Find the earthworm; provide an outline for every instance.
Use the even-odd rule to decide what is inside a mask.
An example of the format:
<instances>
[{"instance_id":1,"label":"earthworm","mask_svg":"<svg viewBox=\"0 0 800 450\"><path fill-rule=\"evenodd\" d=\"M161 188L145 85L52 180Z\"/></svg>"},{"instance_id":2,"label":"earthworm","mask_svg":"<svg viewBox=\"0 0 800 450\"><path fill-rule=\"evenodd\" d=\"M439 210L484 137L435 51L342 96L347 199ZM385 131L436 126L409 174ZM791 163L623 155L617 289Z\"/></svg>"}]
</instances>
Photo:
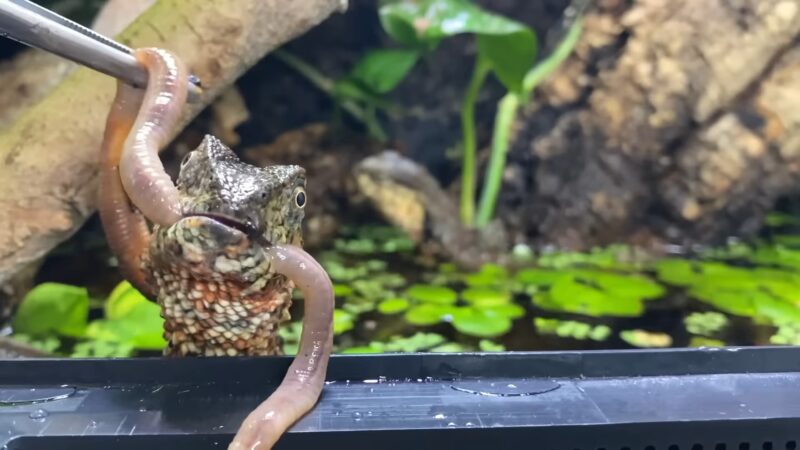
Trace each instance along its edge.
<instances>
[{"instance_id":1,"label":"earthworm","mask_svg":"<svg viewBox=\"0 0 800 450\"><path fill-rule=\"evenodd\" d=\"M270 449L289 427L306 414L316 403L323 388L333 341L332 323L334 306L334 295L331 281L327 273L315 259L299 247L290 245L275 245L265 249L275 271L288 277L303 294L306 306L299 349L280 386L263 402L247 416L230 445L228 450L261 450Z\"/></svg>"},{"instance_id":2,"label":"earthworm","mask_svg":"<svg viewBox=\"0 0 800 450\"><path fill-rule=\"evenodd\" d=\"M181 217L179 194L177 188L165 170L158 154L159 150L168 143L171 131L177 124L186 102L188 83L188 73L182 61L171 53L161 49L148 48L135 50L136 59L147 68L149 75L148 82L136 121L126 141L119 164L119 174L126 192L131 201L142 213L146 218L157 225L168 226L178 221Z\"/></svg>"},{"instance_id":3,"label":"earthworm","mask_svg":"<svg viewBox=\"0 0 800 450\"><path fill-rule=\"evenodd\" d=\"M159 49L137 49L134 56L148 69L149 76L147 88L142 90L118 81L116 95L107 119L101 154L99 213L109 246L118 260L121 273L138 290L151 298L153 294L140 264L150 242L150 234L145 217L162 225L172 223L180 218L177 190L161 164L158 153L180 116L187 94L188 76L180 60L167 51Z\"/></svg>"}]
</instances>

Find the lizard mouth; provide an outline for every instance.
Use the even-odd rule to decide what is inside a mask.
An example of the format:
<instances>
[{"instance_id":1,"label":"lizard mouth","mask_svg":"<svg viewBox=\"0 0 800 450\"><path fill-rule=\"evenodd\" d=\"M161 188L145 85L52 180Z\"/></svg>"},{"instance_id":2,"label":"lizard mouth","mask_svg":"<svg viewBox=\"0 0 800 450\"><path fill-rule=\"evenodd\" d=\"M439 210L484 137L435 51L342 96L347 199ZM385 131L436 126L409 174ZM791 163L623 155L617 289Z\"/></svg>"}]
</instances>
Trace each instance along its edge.
<instances>
[{"instance_id":1,"label":"lizard mouth","mask_svg":"<svg viewBox=\"0 0 800 450\"><path fill-rule=\"evenodd\" d=\"M250 239L260 245L266 247L272 246L272 243L264 236L263 231L254 226L243 221L225 214L204 212L198 212L194 213L183 214L185 218L190 217L204 217L215 221L229 227L237 230L243 233Z\"/></svg>"}]
</instances>

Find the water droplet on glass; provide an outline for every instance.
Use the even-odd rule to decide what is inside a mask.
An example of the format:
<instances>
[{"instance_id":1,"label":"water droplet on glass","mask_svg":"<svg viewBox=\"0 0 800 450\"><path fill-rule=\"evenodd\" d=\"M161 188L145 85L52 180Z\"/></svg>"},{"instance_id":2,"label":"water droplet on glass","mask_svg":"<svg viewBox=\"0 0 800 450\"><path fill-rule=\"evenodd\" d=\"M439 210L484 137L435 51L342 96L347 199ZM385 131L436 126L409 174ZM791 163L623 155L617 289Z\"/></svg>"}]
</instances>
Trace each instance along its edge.
<instances>
[{"instance_id":1,"label":"water droplet on glass","mask_svg":"<svg viewBox=\"0 0 800 450\"><path fill-rule=\"evenodd\" d=\"M378 382L381 383L383 383L387 381L387 378L384 376L379 376L378 378Z\"/></svg>"},{"instance_id":2,"label":"water droplet on glass","mask_svg":"<svg viewBox=\"0 0 800 450\"><path fill-rule=\"evenodd\" d=\"M446 425L449 427L454 427L457 425L453 422L450 422Z\"/></svg>"},{"instance_id":3,"label":"water droplet on glass","mask_svg":"<svg viewBox=\"0 0 800 450\"><path fill-rule=\"evenodd\" d=\"M362 418L362 414L359 412L356 412L352 413L352 418L356 421L360 421Z\"/></svg>"},{"instance_id":4,"label":"water droplet on glass","mask_svg":"<svg viewBox=\"0 0 800 450\"><path fill-rule=\"evenodd\" d=\"M38 422L44 421L48 415L47 411L46 411L42 409L37 409L29 414L29 418L30 418Z\"/></svg>"},{"instance_id":5,"label":"water droplet on glass","mask_svg":"<svg viewBox=\"0 0 800 450\"><path fill-rule=\"evenodd\" d=\"M466 422L466 424L464 424L468 427L471 427L475 425L471 422Z\"/></svg>"},{"instance_id":6,"label":"water droplet on glass","mask_svg":"<svg viewBox=\"0 0 800 450\"><path fill-rule=\"evenodd\" d=\"M340 410L336 410L335 412L334 410L334 415L336 416L340 416L342 413L342 411Z\"/></svg>"},{"instance_id":7,"label":"water droplet on glass","mask_svg":"<svg viewBox=\"0 0 800 450\"><path fill-rule=\"evenodd\" d=\"M89 428L95 428L97 426L97 422L95 420L91 420L88 425Z\"/></svg>"},{"instance_id":8,"label":"water droplet on glass","mask_svg":"<svg viewBox=\"0 0 800 450\"><path fill-rule=\"evenodd\" d=\"M374 388L370 388L369 391L371 393L375 392L374 391Z\"/></svg>"},{"instance_id":9,"label":"water droplet on glass","mask_svg":"<svg viewBox=\"0 0 800 450\"><path fill-rule=\"evenodd\" d=\"M139 412L147 412L147 408L144 406L140 406L138 409Z\"/></svg>"},{"instance_id":10,"label":"water droplet on glass","mask_svg":"<svg viewBox=\"0 0 800 450\"><path fill-rule=\"evenodd\" d=\"M443 413L439 413L434 416L434 419L441 420L445 419L446 417Z\"/></svg>"}]
</instances>

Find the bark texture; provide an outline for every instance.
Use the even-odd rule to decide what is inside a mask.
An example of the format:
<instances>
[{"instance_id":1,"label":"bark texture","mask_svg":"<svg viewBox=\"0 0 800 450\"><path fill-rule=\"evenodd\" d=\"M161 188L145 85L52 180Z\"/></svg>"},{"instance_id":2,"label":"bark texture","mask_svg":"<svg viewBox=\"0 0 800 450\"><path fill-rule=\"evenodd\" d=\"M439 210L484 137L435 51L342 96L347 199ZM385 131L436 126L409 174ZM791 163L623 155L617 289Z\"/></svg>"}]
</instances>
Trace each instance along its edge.
<instances>
[{"instance_id":1,"label":"bark texture","mask_svg":"<svg viewBox=\"0 0 800 450\"><path fill-rule=\"evenodd\" d=\"M81 68L73 71L39 101L26 110L0 134L0 284L6 281L73 234L95 210L98 155L106 116L116 86L113 79L87 69ZM205 0L159 0L132 23L117 39L132 47L157 46L168 48L182 57L191 71L200 77L205 89L202 101L190 106L183 120L183 126L247 69L271 50L303 33L333 13L346 8L346 0L298 0L290 2L275 0L230 0L209 2Z\"/></svg>"},{"instance_id":2,"label":"bark texture","mask_svg":"<svg viewBox=\"0 0 800 450\"><path fill-rule=\"evenodd\" d=\"M575 249L622 241L634 242L713 243L731 235L750 235L758 229L764 216L779 197L797 191L800 154L800 0L603 0L587 15L584 33L573 56L542 86L536 99L524 112L517 125L515 143L510 158L503 215L525 232L523 237Z\"/></svg>"}]
</instances>

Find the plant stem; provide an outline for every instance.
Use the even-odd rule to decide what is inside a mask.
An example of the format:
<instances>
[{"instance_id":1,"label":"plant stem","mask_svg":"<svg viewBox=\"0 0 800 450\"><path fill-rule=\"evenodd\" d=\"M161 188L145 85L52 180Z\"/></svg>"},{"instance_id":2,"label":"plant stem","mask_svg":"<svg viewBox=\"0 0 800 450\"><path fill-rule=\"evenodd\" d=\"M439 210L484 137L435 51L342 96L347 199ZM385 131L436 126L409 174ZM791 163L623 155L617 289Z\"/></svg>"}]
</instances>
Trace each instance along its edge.
<instances>
[{"instance_id":1,"label":"plant stem","mask_svg":"<svg viewBox=\"0 0 800 450\"><path fill-rule=\"evenodd\" d=\"M385 141L387 137L385 133L379 124L375 115L367 112L357 104L349 100L338 99L335 93L336 82L325 76L315 68L301 59L283 50L278 49L271 54L283 62L303 76L312 84L323 92L328 95L346 112L355 119L364 125L371 136L381 141Z\"/></svg>"},{"instance_id":2,"label":"plant stem","mask_svg":"<svg viewBox=\"0 0 800 450\"><path fill-rule=\"evenodd\" d=\"M501 100L498 105L498 110L495 119L492 141L492 151L489 164L487 168L484 184L478 209L476 225L479 229L485 227L491 220L502 183L502 177L506 162L506 156L510 142L510 135L520 102L519 94L508 92Z\"/></svg>"},{"instance_id":3,"label":"plant stem","mask_svg":"<svg viewBox=\"0 0 800 450\"><path fill-rule=\"evenodd\" d=\"M567 34L549 56L531 69L526 75L523 80L523 93L526 98L530 95L537 85L559 67L564 60L571 54L581 35L583 19L579 17L569 29Z\"/></svg>"},{"instance_id":4,"label":"plant stem","mask_svg":"<svg viewBox=\"0 0 800 450\"><path fill-rule=\"evenodd\" d=\"M502 183L502 175L505 167L508 148L510 144L511 130L518 110L521 103L525 102L538 84L558 68L563 61L570 55L580 36L582 29L582 19L578 18L570 28L567 34L549 56L530 70L525 76L521 95L509 92L499 103L494 126L492 142L492 150L489 166L487 167L477 215L476 226L481 229L486 226L494 216L494 212Z\"/></svg>"},{"instance_id":5,"label":"plant stem","mask_svg":"<svg viewBox=\"0 0 800 450\"><path fill-rule=\"evenodd\" d=\"M465 95L461 116L463 139L462 169L461 204L461 219L464 225L472 226L474 221L475 207L475 187L476 169L475 165L476 155L475 106L478 94L491 68L482 58L478 57L473 72L470 82Z\"/></svg>"}]
</instances>

